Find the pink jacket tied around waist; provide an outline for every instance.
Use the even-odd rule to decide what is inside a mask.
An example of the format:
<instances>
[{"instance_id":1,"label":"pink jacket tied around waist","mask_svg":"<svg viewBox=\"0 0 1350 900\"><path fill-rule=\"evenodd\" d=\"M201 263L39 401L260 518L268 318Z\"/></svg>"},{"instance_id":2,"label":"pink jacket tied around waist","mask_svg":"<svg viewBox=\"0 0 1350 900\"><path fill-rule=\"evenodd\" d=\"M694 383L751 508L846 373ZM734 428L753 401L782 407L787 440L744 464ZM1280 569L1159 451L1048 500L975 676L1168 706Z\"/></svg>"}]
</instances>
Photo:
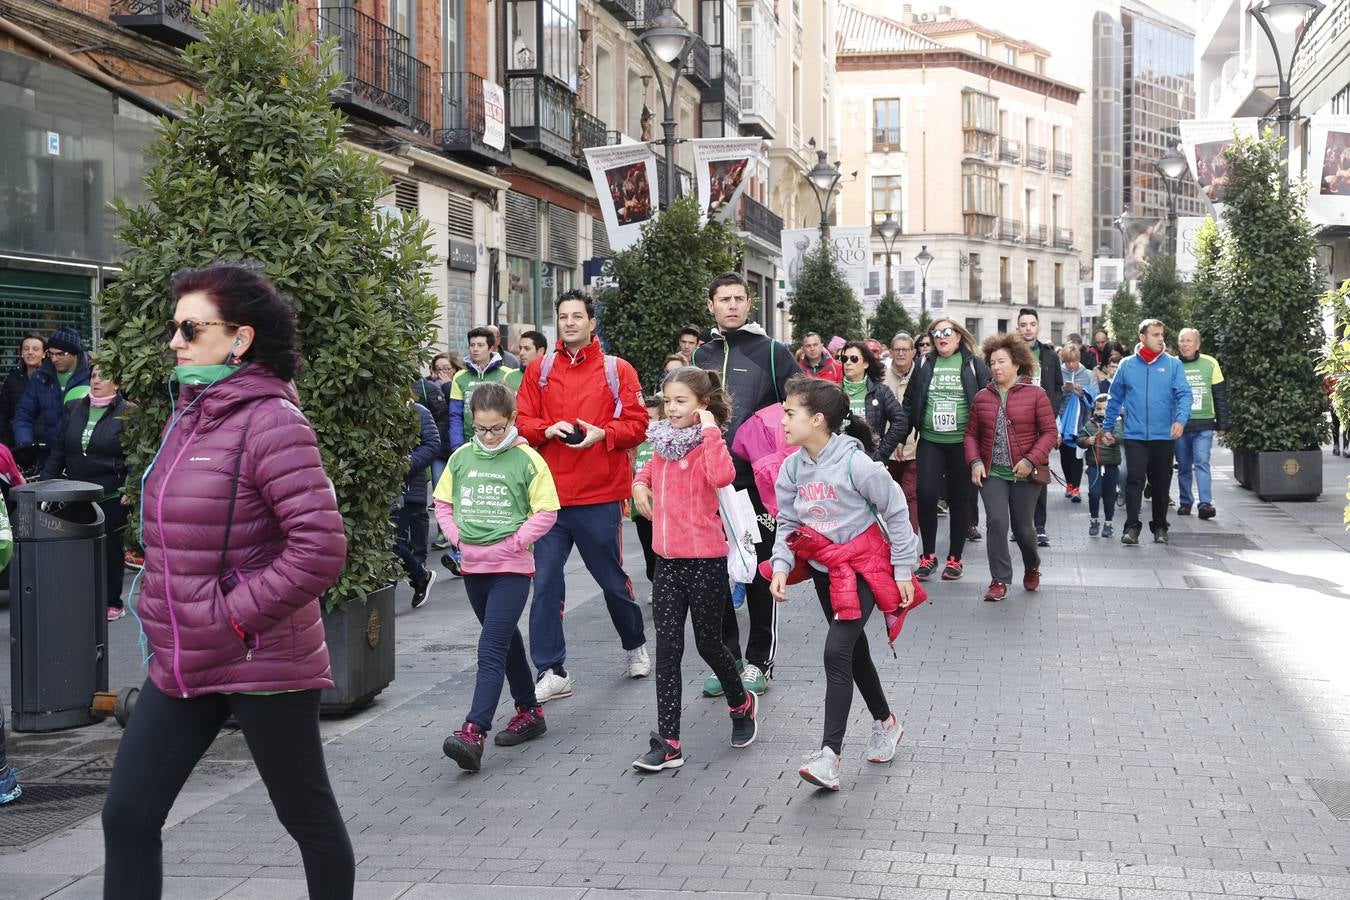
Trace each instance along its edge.
<instances>
[{"instance_id":1,"label":"pink jacket tied around waist","mask_svg":"<svg viewBox=\"0 0 1350 900\"><path fill-rule=\"evenodd\" d=\"M314 431L299 408L295 388L260 365L250 365L212 386L184 386L160 451L143 485L145 565L136 609L151 650L150 677L165 694L182 698L220 692L305 690L332 687L319 599L344 568L347 542L332 485L324 472Z\"/></svg>"},{"instance_id":2,"label":"pink jacket tied around waist","mask_svg":"<svg viewBox=\"0 0 1350 900\"><path fill-rule=\"evenodd\" d=\"M873 594L885 621L888 639L892 645L899 634L908 613L927 599L926 591L916 580L912 581L915 589L913 602L906 608L900 608L900 596L890 559L890 544L878 525L874 524L856 538L843 544L836 544L809 527L801 527L787 538L795 560L787 579L788 585L811 579L813 561L825 566L829 576L831 605L837 620L854 620L861 617L858 578L862 578ZM773 577L772 565L768 561L760 563L760 572L767 580Z\"/></svg>"}]
</instances>

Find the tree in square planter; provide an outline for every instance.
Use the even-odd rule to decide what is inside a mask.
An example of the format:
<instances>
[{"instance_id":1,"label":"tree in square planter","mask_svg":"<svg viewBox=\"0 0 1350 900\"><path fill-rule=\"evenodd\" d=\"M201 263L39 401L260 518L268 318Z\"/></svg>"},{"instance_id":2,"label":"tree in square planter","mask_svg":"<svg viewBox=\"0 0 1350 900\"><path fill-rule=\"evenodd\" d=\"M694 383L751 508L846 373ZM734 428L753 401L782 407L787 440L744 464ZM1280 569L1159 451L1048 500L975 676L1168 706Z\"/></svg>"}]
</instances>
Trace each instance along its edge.
<instances>
[{"instance_id":1,"label":"tree in square planter","mask_svg":"<svg viewBox=\"0 0 1350 900\"><path fill-rule=\"evenodd\" d=\"M795 279L790 301L793 342L800 343L806 334L816 332L828 343L834 335L851 340L860 338L864 333L861 307L837 260L832 242L822 239L804 257L801 271Z\"/></svg>"},{"instance_id":2,"label":"tree in square planter","mask_svg":"<svg viewBox=\"0 0 1350 900\"><path fill-rule=\"evenodd\" d=\"M1222 228L1210 248L1201 247L1194 302L1196 318L1215 326L1216 334L1201 336L1222 366L1228 385L1230 424L1225 443L1234 451L1235 474L1240 483L1265 500L1314 500L1322 493L1322 455L1318 447L1326 432L1326 400L1316 368L1325 340L1320 318L1320 289L1315 267L1315 243L1304 210L1307 185L1289 183L1280 139L1269 132L1260 138L1239 140L1226 152L1230 165Z\"/></svg>"},{"instance_id":3,"label":"tree in square planter","mask_svg":"<svg viewBox=\"0 0 1350 900\"><path fill-rule=\"evenodd\" d=\"M161 335L174 310L168 286L173 272L223 259L253 259L294 303L300 325L303 365L295 385L312 426L345 523L349 554L343 572L322 600L335 687L322 695L326 711L346 711L365 704L394 679L393 583L397 576L390 524L391 503L399 494L418 427L408 403L408 387L432 340L436 303L427 290L430 255L426 224L410 215L387 217L375 207L389 187L375 159L344 144L345 118L328 100L342 78L334 72L332 43L317 48L295 9L263 16L235 0L224 0L199 22L205 40L189 46L185 56L202 93L182 98L182 119L161 122L144 180L147 201L137 209L115 202L124 254L122 275L99 298L100 320L107 334L98 358L139 407L127 424L125 442L132 471L145 470L172 408L166 386L172 366Z\"/></svg>"}]
</instances>

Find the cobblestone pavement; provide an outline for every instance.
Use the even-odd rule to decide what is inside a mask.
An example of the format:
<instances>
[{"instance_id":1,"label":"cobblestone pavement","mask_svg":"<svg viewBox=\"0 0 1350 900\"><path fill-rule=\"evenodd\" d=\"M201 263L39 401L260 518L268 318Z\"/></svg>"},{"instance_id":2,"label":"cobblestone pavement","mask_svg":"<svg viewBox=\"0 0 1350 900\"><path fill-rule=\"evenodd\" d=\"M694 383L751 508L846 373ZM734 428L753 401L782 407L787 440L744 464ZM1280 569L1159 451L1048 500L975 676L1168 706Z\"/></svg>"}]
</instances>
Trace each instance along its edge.
<instances>
[{"instance_id":1,"label":"cobblestone pavement","mask_svg":"<svg viewBox=\"0 0 1350 900\"><path fill-rule=\"evenodd\" d=\"M760 737L749 749L732 750L724 703L697 695L705 669L690 647L686 658L685 767L642 778L629 768L655 722L653 684L622 678L623 654L592 581L574 566L567 629L576 696L547 704L548 734L518 749L489 748L481 774L465 774L441 755L440 742L468 710L476 629L458 582L438 585L431 604L413 613L400 593L398 681L367 713L325 725L328 761L358 854L359 897L395 898L659 896L670 891L765 897L810 896L960 900L968 897L1187 900L1211 897L1350 899L1350 821L1338 820L1317 789L1335 804L1335 791L1350 792L1350 591L1341 510L1349 462L1327 456L1327 492L1318 504L1266 504L1234 485L1226 453L1216 453L1217 520L1174 519L1173 544L1127 547L1087 536L1088 512L1053 495L1042 591L991 605L979 600L987 578L983 543L968 547L965 580L933 586L933 602L911 616L894 658L878 652L879 670L906 733L893 763L879 767L861 760L868 716L858 699L844 750L844 790L815 792L795 775L800 758L819 744L823 698L820 607L800 589L782 609L779 663L764 702ZM297 850L277 822L250 766L194 776L164 835L168 897L291 898L305 894ZM0 854L0 897L97 897L101 889L101 839L96 818L35 845ZM134 683L134 624L118 623L114 683ZM106 724L86 731L106 739L117 731ZM871 644L884 648L876 622Z\"/></svg>"}]
</instances>

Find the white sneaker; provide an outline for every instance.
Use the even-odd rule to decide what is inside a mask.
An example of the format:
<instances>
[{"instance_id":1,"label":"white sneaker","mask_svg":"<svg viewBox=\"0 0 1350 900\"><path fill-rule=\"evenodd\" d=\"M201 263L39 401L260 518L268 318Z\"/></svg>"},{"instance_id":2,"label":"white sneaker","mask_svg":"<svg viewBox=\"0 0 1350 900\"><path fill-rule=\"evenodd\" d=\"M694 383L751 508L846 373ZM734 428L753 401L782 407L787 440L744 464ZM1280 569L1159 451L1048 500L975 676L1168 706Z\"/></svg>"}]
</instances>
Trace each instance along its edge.
<instances>
[{"instance_id":1,"label":"white sneaker","mask_svg":"<svg viewBox=\"0 0 1350 900\"><path fill-rule=\"evenodd\" d=\"M893 713L886 722L874 721L867 747L866 759L871 762L878 763L888 762L892 760L897 746L903 733L903 728Z\"/></svg>"},{"instance_id":2,"label":"white sneaker","mask_svg":"<svg viewBox=\"0 0 1350 900\"><path fill-rule=\"evenodd\" d=\"M819 787L834 791L838 791L840 787L840 758L836 753L827 747L822 747L807 757L799 771L799 775L806 781Z\"/></svg>"},{"instance_id":3,"label":"white sneaker","mask_svg":"<svg viewBox=\"0 0 1350 900\"><path fill-rule=\"evenodd\" d=\"M633 679L647 677L651 672L651 662L645 644L627 652L627 676Z\"/></svg>"},{"instance_id":4,"label":"white sneaker","mask_svg":"<svg viewBox=\"0 0 1350 900\"><path fill-rule=\"evenodd\" d=\"M560 698L572 696L572 680L570 676L562 676L549 669L545 674L538 679L535 686L536 700L541 704L550 700Z\"/></svg>"}]
</instances>

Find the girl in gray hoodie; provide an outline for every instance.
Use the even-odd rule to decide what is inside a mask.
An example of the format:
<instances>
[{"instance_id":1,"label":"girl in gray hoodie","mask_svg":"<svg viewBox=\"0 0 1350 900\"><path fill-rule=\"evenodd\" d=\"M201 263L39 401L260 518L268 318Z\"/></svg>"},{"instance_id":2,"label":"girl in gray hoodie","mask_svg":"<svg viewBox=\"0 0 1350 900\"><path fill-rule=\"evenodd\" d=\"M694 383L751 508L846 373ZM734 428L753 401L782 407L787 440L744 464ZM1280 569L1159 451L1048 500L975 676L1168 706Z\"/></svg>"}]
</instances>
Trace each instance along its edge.
<instances>
[{"instance_id":1,"label":"girl in gray hoodie","mask_svg":"<svg viewBox=\"0 0 1350 900\"><path fill-rule=\"evenodd\" d=\"M787 444L801 448L782 465L776 483L779 512L772 562L771 594L780 602L786 600L787 577L795 562L788 538L804 523L834 544L847 544L877 524L881 525L889 540L891 562L902 609L915 601L911 573L918 556L919 542L910 524L906 500L882 463L870 459L872 435L863 419L850 415L850 403L843 390L832 382L797 375L785 387L783 426ZM798 769L802 779L829 790L839 790L840 752L856 683L875 721L865 757L873 763L891 761L903 729L891 712L869 650L863 628L876 606L876 598L863 578L856 578L861 618L845 620L835 616L830 597L830 576L812 561L814 584L829 625L824 653L827 682L822 746Z\"/></svg>"}]
</instances>

